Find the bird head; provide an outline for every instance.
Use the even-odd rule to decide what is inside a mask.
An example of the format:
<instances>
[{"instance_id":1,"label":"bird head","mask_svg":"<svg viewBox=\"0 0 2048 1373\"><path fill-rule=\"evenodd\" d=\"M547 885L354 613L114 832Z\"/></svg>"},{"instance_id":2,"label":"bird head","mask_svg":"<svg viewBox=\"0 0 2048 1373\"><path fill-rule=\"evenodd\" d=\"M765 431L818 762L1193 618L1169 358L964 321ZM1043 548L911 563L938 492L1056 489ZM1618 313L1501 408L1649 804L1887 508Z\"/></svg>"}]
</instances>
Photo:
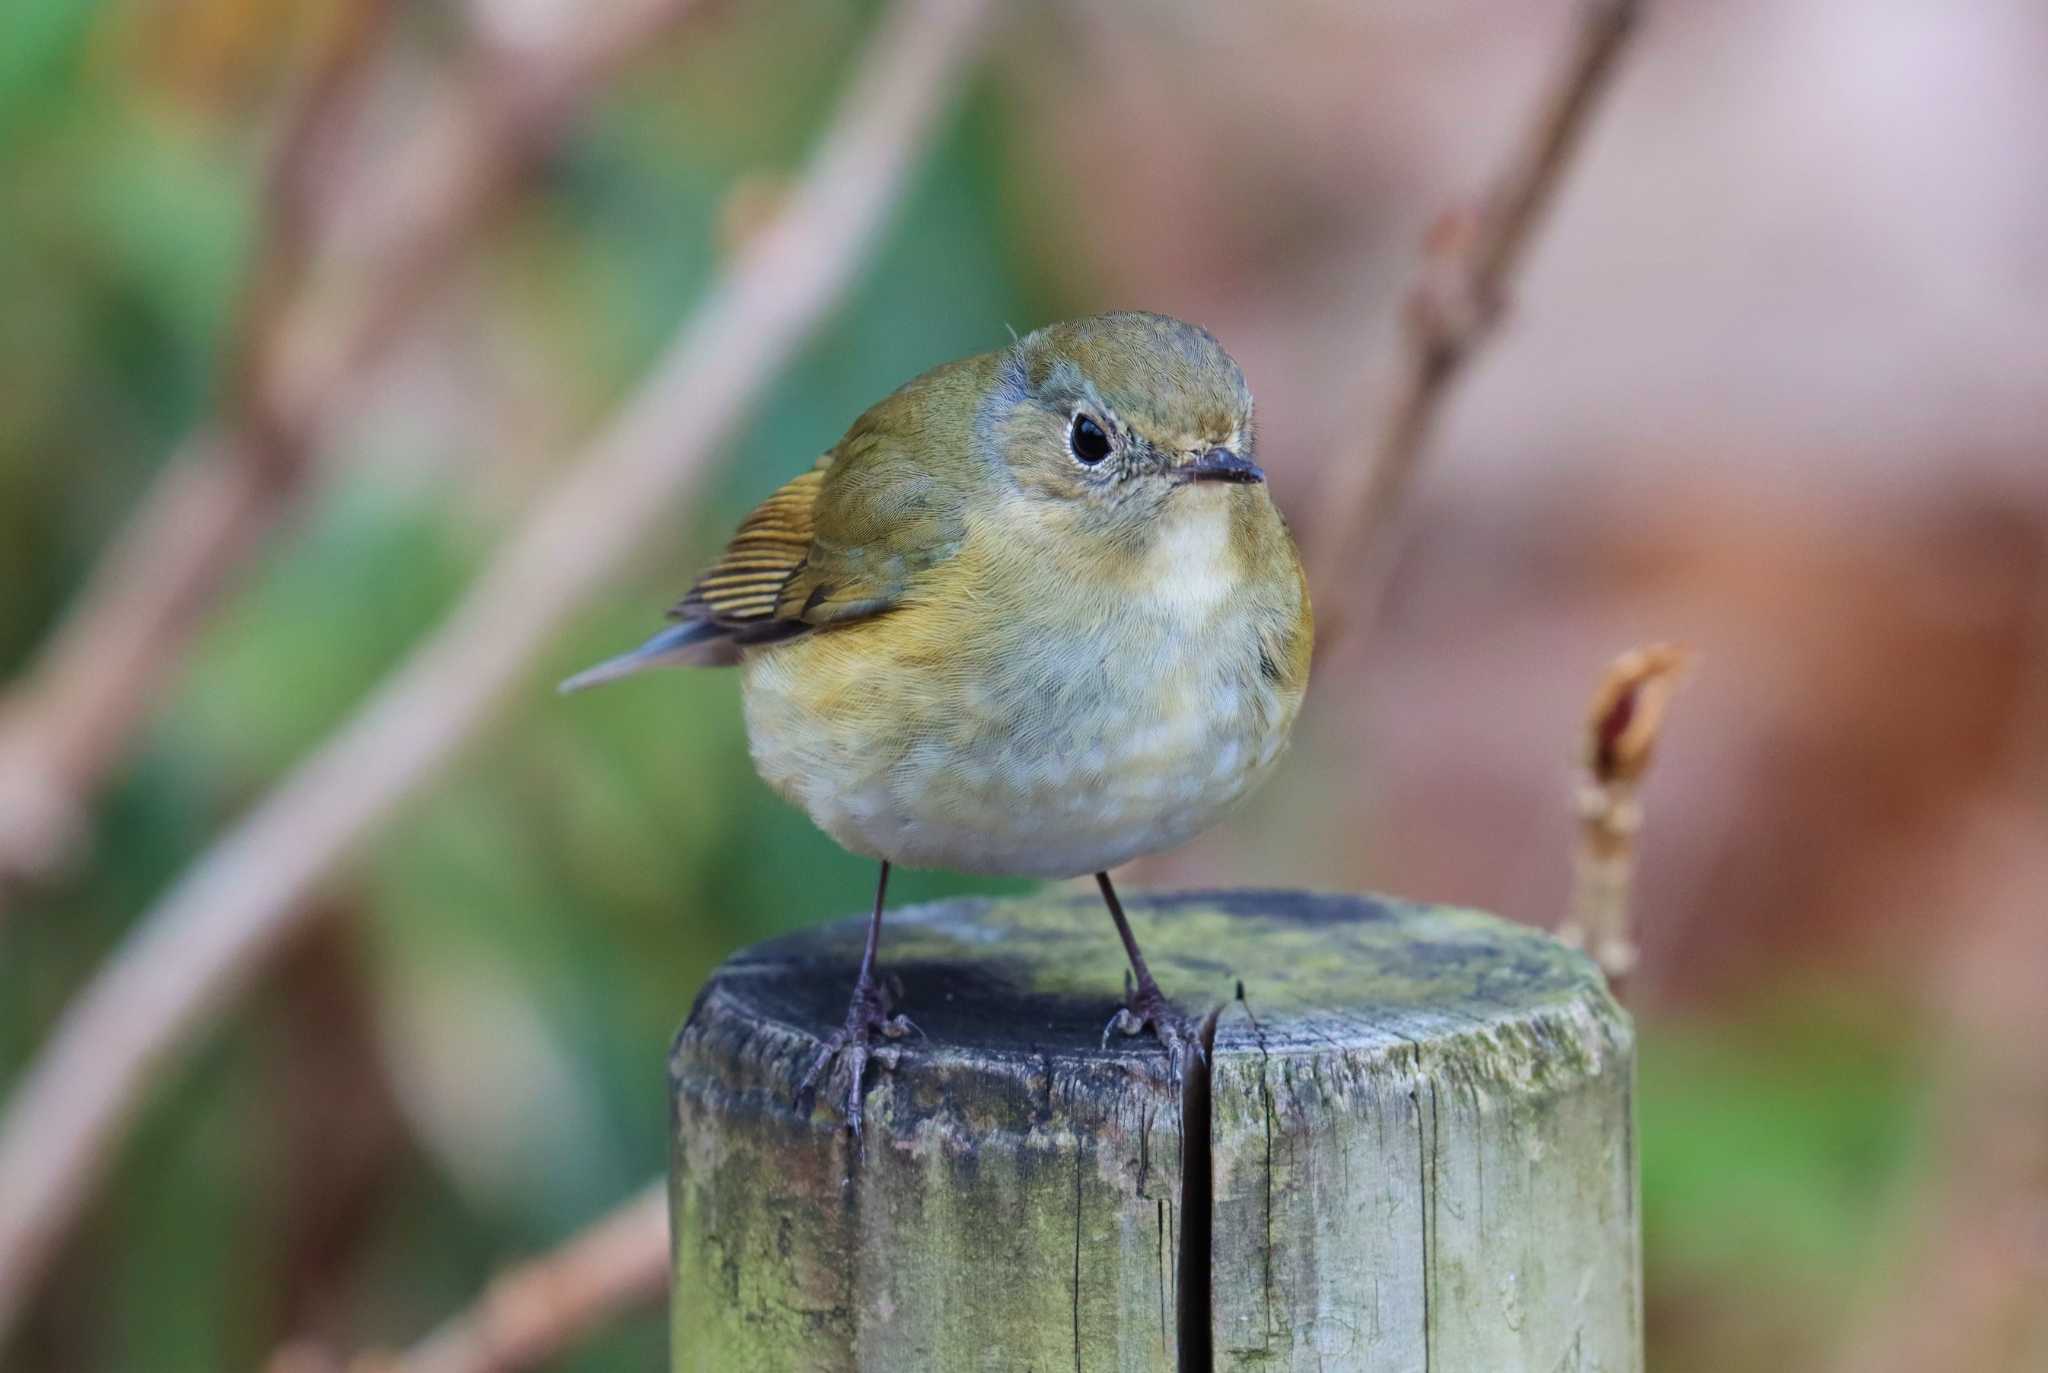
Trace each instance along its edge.
<instances>
[{"instance_id":1,"label":"bird head","mask_svg":"<svg viewBox=\"0 0 2048 1373\"><path fill-rule=\"evenodd\" d=\"M1001 356L995 384L976 425L1023 495L1064 508L1061 524L1134 537L1183 512L1215 508L1233 500L1267 503L1263 473L1253 458L1252 397L1237 363L1207 331L1163 315L1128 311L1065 322L1027 335Z\"/></svg>"}]
</instances>

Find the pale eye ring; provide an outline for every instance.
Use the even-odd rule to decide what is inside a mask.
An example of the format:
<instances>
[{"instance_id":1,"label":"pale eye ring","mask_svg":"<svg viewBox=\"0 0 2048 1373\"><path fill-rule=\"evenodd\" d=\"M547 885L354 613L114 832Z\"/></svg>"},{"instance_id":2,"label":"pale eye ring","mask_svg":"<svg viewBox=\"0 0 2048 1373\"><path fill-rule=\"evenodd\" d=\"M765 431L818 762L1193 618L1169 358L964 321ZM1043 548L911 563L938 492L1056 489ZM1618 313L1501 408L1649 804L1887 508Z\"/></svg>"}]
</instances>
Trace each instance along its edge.
<instances>
[{"instance_id":1,"label":"pale eye ring","mask_svg":"<svg viewBox=\"0 0 2048 1373\"><path fill-rule=\"evenodd\" d=\"M1069 436L1070 449L1078 462L1091 467L1100 463L1110 455L1112 448L1110 437L1101 424L1090 415L1084 412L1075 414Z\"/></svg>"}]
</instances>

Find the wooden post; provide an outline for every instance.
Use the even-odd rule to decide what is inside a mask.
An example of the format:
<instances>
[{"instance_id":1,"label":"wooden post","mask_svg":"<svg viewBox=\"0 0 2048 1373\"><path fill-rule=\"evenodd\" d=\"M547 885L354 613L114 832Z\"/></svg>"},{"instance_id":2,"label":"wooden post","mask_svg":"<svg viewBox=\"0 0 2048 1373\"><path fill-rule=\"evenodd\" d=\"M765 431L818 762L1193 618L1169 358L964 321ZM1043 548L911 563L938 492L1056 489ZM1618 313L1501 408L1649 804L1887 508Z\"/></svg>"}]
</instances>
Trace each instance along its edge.
<instances>
[{"instance_id":1,"label":"wooden post","mask_svg":"<svg viewBox=\"0 0 2048 1373\"><path fill-rule=\"evenodd\" d=\"M819 1036L839 1021L862 946L859 919L757 945L727 961L700 995L671 1055L674 1370L1371 1370L1375 1373L1641 1373L1640 1292L1629 1023L1590 964L1541 933L1474 913L1349 896L1240 892L1132 898L1131 919L1160 982L1190 1011L1223 1005L1210 1062L1176 1085L1154 1040L1100 1040L1119 998L1123 957L1094 895L944 903L890 915L882 965L901 982L898 1006L928 1032L871 1080L864 1141L849 1138L829 1087L806 1116L790 1100Z\"/></svg>"}]
</instances>

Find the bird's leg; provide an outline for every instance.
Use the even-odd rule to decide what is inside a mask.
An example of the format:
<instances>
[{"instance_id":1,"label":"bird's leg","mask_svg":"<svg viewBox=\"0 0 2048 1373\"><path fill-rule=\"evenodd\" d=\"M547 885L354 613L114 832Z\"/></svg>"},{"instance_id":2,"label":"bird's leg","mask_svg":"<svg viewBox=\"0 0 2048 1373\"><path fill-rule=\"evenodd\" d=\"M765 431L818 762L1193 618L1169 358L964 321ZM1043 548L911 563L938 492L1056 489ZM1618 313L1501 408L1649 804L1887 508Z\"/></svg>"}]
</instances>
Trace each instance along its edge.
<instances>
[{"instance_id":1,"label":"bird's leg","mask_svg":"<svg viewBox=\"0 0 2048 1373\"><path fill-rule=\"evenodd\" d=\"M1103 1038L1106 1045L1112 1031L1135 1036L1149 1029L1169 1052L1177 1075L1190 1052L1199 1057L1205 1056L1201 1025L1180 1013L1165 996L1146 964L1107 871L1096 873L1096 879L1127 954L1136 986L1132 988L1128 979L1126 1003L1106 1025Z\"/></svg>"},{"instance_id":2,"label":"bird's leg","mask_svg":"<svg viewBox=\"0 0 2048 1373\"><path fill-rule=\"evenodd\" d=\"M886 1067L892 1065L893 1050L878 1056L874 1041L877 1035L892 1041L920 1031L905 1015L890 1015L888 1000L874 973L890 865L885 859L882 865L864 952L844 1023L826 1038L796 1093L800 1107L810 1101L815 1085L832 1061L843 1053L848 1061L850 1082L845 1107L846 1126L856 1137L861 1133L863 1120L863 1085L866 1066L871 1057L880 1057Z\"/></svg>"}]
</instances>

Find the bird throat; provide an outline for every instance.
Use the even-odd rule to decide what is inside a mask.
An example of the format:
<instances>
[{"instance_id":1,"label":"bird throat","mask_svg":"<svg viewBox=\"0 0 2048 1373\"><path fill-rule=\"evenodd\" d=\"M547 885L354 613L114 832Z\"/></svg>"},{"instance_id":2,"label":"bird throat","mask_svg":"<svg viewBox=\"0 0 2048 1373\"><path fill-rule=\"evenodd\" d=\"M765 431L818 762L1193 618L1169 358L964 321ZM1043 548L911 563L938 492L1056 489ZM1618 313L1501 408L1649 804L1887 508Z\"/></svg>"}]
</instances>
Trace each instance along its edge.
<instances>
[{"instance_id":1,"label":"bird throat","mask_svg":"<svg viewBox=\"0 0 2048 1373\"><path fill-rule=\"evenodd\" d=\"M1164 610L1195 620L1206 618L1222 606L1238 583L1242 572L1232 539L1233 523L1229 491L1195 489L1176 493L1177 500L1162 519L1143 573L1147 595Z\"/></svg>"}]
</instances>

